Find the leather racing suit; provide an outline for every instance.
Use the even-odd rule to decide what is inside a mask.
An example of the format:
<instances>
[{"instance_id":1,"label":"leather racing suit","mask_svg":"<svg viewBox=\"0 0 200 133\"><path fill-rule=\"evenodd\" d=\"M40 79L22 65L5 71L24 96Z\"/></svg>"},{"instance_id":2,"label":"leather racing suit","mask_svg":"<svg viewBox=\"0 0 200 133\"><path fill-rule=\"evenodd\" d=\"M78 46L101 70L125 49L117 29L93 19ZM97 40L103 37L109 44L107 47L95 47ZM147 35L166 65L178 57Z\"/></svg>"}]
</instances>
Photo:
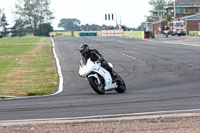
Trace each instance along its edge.
<instances>
[{"instance_id":1,"label":"leather racing suit","mask_svg":"<svg viewBox=\"0 0 200 133\"><path fill-rule=\"evenodd\" d=\"M94 49L89 49L88 53L86 55L82 56L82 60L85 62L87 62L88 59L91 58L91 61L95 62L96 61L100 61L102 67L106 69L106 70L110 72L111 75L113 80L114 80L114 74L113 70L109 65L108 63L99 52L98 50Z\"/></svg>"}]
</instances>

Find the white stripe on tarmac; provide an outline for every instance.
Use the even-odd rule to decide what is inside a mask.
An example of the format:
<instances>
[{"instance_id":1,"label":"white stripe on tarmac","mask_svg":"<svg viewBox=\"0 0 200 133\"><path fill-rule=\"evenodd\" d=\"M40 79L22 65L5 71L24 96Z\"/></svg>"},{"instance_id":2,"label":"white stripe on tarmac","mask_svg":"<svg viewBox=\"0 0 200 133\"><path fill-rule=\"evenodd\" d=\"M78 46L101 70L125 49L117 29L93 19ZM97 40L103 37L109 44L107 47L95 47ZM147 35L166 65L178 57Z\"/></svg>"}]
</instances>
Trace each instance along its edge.
<instances>
[{"instance_id":1,"label":"white stripe on tarmac","mask_svg":"<svg viewBox=\"0 0 200 133\"><path fill-rule=\"evenodd\" d=\"M132 59L137 61L141 63L145 63L143 64L147 63L134 57L126 54L122 54L122 55Z\"/></svg>"},{"instance_id":2,"label":"white stripe on tarmac","mask_svg":"<svg viewBox=\"0 0 200 133\"><path fill-rule=\"evenodd\" d=\"M200 47L200 45L194 44L185 43L179 42L173 42L163 41L149 40L145 40L144 38L145 41L158 42L172 44L180 44L188 46L191 46Z\"/></svg>"},{"instance_id":3,"label":"white stripe on tarmac","mask_svg":"<svg viewBox=\"0 0 200 133\"><path fill-rule=\"evenodd\" d=\"M119 114L104 115L88 116L78 117L74 117L58 118L54 118L38 119L32 119L16 120L4 120L0 121L1 122L22 122L39 121L44 121L61 120L73 120L90 119L98 119L103 118L124 117L138 116L153 115L161 115L170 114L187 113L195 113L200 112L200 109L189 109L187 110L179 110L163 111L147 112L135 113Z\"/></svg>"}]
</instances>

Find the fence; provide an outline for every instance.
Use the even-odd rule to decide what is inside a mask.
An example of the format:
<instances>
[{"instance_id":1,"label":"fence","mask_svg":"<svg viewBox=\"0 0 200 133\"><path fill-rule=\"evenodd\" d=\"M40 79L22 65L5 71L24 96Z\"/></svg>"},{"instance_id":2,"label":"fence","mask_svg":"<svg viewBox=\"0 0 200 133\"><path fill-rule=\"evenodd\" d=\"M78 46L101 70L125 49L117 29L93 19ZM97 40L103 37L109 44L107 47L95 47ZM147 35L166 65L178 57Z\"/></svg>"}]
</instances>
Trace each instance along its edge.
<instances>
[{"instance_id":1,"label":"fence","mask_svg":"<svg viewBox=\"0 0 200 133\"><path fill-rule=\"evenodd\" d=\"M65 31L67 32L64 31L62 32L51 32L50 35L52 37L73 37L74 36L72 32L70 31Z\"/></svg>"},{"instance_id":2,"label":"fence","mask_svg":"<svg viewBox=\"0 0 200 133\"><path fill-rule=\"evenodd\" d=\"M137 38L144 39L144 31L124 31L124 32L123 36L129 38Z\"/></svg>"},{"instance_id":3,"label":"fence","mask_svg":"<svg viewBox=\"0 0 200 133\"><path fill-rule=\"evenodd\" d=\"M89 35L93 33L96 33L98 37L99 36L115 36L119 37L134 38L144 39L145 38L145 34L144 31L124 31L120 29L121 30L110 30L94 31L74 31L58 32L52 32L51 31L50 36L55 37L79 37L87 33L87 35Z\"/></svg>"},{"instance_id":4,"label":"fence","mask_svg":"<svg viewBox=\"0 0 200 133\"><path fill-rule=\"evenodd\" d=\"M98 35L96 36L101 36L101 31L62 31L64 32L54 31L56 32L51 32L50 35L52 37L80 37L80 32L81 34L86 33L90 34L95 33Z\"/></svg>"},{"instance_id":5,"label":"fence","mask_svg":"<svg viewBox=\"0 0 200 133\"><path fill-rule=\"evenodd\" d=\"M200 31L189 31L189 35L192 36L200 36Z\"/></svg>"},{"instance_id":6,"label":"fence","mask_svg":"<svg viewBox=\"0 0 200 133\"><path fill-rule=\"evenodd\" d=\"M119 30L102 30L101 32L101 36L115 36L122 37L123 35L123 30L121 29Z\"/></svg>"}]
</instances>

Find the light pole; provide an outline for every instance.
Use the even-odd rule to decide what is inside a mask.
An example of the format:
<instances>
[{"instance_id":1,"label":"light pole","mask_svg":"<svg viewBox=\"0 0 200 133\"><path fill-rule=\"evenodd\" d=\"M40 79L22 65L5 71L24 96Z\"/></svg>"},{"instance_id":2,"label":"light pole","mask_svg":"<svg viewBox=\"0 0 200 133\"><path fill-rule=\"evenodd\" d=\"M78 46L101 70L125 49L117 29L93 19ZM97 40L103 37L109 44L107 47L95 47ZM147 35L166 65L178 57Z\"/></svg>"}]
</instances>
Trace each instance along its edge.
<instances>
[{"instance_id":1,"label":"light pole","mask_svg":"<svg viewBox=\"0 0 200 133\"><path fill-rule=\"evenodd\" d=\"M174 21L176 18L176 0L174 0Z\"/></svg>"},{"instance_id":2,"label":"light pole","mask_svg":"<svg viewBox=\"0 0 200 133\"><path fill-rule=\"evenodd\" d=\"M119 13L107 13L109 14L105 14L105 16L104 20L107 21L108 24L108 22L113 25L113 21L114 23L115 21L116 25L121 25L121 14Z\"/></svg>"},{"instance_id":3,"label":"light pole","mask_svg":"<svg viewBox=\"0 0 200 133\"><path fill-rule=\"evenodd\" d=\"M0 8L0 28L1 26L1 22L2 10Z\"/></svg>"},{"instance_id":4,"label":"light pole","mask_svg":"<svg viewBox=\"0 0 200 133\"><path fill-rule=\"evenodd\" d=\"M118 21L119 21L119 25L121 25L121 14L119 13L115 13L116 17L116 25L118 25Z\"/></svg>"}]
</instances>

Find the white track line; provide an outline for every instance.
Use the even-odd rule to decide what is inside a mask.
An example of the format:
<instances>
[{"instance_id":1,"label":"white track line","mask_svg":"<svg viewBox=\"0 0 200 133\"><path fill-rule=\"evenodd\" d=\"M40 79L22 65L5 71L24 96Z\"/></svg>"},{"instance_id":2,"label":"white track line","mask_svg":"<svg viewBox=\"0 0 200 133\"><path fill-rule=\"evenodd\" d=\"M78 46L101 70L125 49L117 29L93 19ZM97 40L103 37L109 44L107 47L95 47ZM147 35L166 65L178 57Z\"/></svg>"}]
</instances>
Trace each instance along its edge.
<instances>
[{"instance_id":1,"label":"white track line","mask_svg":"<svg viewBox=\"0 0 200 133\"><path fill-rule=\"evenodd\" d=\"M145 40L145 41L158 42L172 44L179 44L183 45L190 46L200 47L200 45L187 43L177 42L170 42L166 41L152 40Z\"/></svg>"},{"instance_id":2,"label":"white track line","mask_svg":"<svg viewBox=\"0 0 200 133\"><path fill-rule=\"evenodd\" d=\"M187 110L177 110L163 111L147 112L135 113L119 114L103 115L89 116L77 117L73 117L59 118L55 118L39 119L32 119L16 120L4 120L0 121L0 123L3 122L22 122L39 121L44 121L61 120L73 120L90 119L96 119L105 118L122 117L127 117L136 116L153 115L160 115L169 114L186 113L195 113L200 112L200 109L189 109Z\"/></svg>"},{"instance_id":3,"label":"white track line","mask_svg":"<svg viewBox=\"0 0 200 133\"><path fill-rule=\"evenodd\" d=\"M60 62L57 56L55 49L55 45L53 40L51 37L53 51L55 60L56 60L56 64L59 77L59 80L58 91L50 95L55 95L61 93L63 90L63 77L61 69Z\"/></svg>"},{"instance_id":4,"label":"white track line","mask_svg":"<svg viewBox=\"0 0 200 133\"><path fill-rule=\"evenodd\" d=\"M132 59L135 60L136 60L141 63L145 63L143 64L147 63L134 57L126 54L122 54L122 55Z\"/></svg>"}]
</instances>

